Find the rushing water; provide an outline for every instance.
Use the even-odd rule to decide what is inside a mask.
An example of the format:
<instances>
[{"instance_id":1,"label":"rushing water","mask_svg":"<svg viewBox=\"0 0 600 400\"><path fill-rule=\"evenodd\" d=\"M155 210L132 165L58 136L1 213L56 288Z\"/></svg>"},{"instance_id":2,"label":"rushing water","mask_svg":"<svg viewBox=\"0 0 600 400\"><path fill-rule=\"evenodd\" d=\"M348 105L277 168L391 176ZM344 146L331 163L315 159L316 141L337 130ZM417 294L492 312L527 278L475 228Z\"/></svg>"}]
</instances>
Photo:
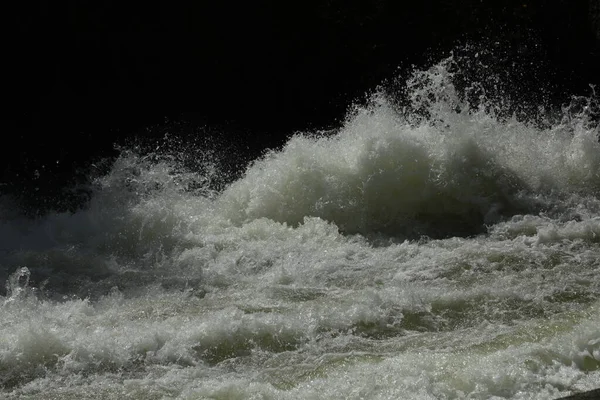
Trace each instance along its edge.
<instances>
[{"instance_id":1,"label":"rushing water","mask_svg":"<svg viewBox=\"0 0 600 400\"><path fill-rule=\"evenodd\" d=\"M548 399L600 386L600 148L598 127L588 118L590 105L564 111L554 122L530 124L510 117L499 118L491 107L469 107L455 92L448 60L415 75L406 84L412 101L408 111L378 92L367 106L354 108L341 128L331 134L296 134L280 151L272 151L250 165L243 176L219 192L208 189L218 170L205 163L201 173L186 170L167 157L147 157L125 150L107 173L96 181L97 188L88 207L75 213L51 213L34 221L15 214L5 198L0 225L0 278L7 282L0 301L0 395L8 399L205 399L418 399L491 398Z\"/></svg>"}]
</instances>

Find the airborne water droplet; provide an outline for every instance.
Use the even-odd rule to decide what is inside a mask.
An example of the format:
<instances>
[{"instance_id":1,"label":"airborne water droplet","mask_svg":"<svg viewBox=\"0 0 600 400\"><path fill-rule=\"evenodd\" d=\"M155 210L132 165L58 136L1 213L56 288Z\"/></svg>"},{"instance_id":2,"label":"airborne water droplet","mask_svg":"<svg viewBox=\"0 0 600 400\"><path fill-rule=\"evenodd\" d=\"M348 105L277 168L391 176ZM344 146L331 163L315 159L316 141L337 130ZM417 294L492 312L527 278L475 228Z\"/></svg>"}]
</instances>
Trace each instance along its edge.
<instances>
[{"instance_id":1,"label":"airborne water droplet","mask_svg":"<svg viewBox=\"0 0 600 400\"><path fill-rule=\"evenodd\" d=\"M25 291L29 284L30 274L30 270L26 267L21 267L10 276L6 283L7 296L11 299L15 299L22 293Z\"/></svg>"}]
</instances>

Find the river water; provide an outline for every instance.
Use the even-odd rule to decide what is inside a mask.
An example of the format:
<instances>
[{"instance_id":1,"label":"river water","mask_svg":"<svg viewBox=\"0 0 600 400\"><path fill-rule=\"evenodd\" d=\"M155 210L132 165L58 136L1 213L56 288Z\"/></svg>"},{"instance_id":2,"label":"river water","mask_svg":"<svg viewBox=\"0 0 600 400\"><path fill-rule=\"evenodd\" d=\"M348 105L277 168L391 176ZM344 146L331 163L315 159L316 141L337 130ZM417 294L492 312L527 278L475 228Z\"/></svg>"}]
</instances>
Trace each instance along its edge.
<instances>
[{"instance_id":1,"label":"river water","mask_svg":"<svg viewBox=\"0 0 600 400\"><path fill-rule=\"evenodd\" d=\"M51 213L33 220L18 215L7 199L2 199L0 230L0 277L7 282L0 298L0 397L8 399L351 399L549 399L600 386L600 131L588 116L591 100L576 109L566 108L555 119L534 123L496 114L492 107L469 107L455 89L448 59L416 74L405 84L411 101L409 112L378 90L367 104L354 107L337 131L297 133L282 149L270 151L249 165L244 175L219 191L210 188L220 169L207 158L200 172L181 167L174 157L154 157L124 150L107 173L97 178L89 206L74 213Z\"/></svg>"}]
</instances>

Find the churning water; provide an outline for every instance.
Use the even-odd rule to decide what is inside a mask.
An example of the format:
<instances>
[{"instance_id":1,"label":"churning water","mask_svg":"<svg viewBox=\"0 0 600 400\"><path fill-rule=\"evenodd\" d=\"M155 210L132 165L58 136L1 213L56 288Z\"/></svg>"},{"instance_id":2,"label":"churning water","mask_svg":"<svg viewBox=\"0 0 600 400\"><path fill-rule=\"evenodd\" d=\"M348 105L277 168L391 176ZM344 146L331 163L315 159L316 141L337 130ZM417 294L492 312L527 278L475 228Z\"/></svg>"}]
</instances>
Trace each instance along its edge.
<instances>
[{"instance_id":1,"label":"churning water","mask_svg":"<svg viewBox=\"0 0 600 400\"><path fill-rule=\"evenodd\" d=\"M598 127L589 117L590 102L574 111L567 109L553 122L535 124L498 116L490 106L469 107L456 92L447 60L409 79L410 111L377 92L366 107L355 107L340 130L326 134L297 134L281 150L269 152L249 166L245 175L219 192L208 189L217 172L207 162L201 172L186 171L168 158L154 158L124 151L107 174L96 181L97 187L88 207L75 213L52 213L32 221L13 214L9 205L3 206L0 227L0 279L7 281L0 302L0 391L2 398L37 399L423 399L486 398L547 399L600 386L600 148Z\"/></svg>"}]
</instances>

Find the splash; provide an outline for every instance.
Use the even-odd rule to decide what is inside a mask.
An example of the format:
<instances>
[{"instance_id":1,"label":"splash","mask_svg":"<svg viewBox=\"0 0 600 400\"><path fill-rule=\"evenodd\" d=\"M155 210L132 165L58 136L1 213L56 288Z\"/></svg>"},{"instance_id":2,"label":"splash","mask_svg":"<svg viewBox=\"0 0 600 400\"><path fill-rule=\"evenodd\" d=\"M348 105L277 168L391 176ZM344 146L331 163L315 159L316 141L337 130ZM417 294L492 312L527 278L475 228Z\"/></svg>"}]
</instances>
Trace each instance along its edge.
<instances>
[{"instance_id":1,"label":"splash","mask_svg":"<svg viewBox=\"0 0 600 400\"><path fill-rule=\"evenodd\" d=\"M28 290L30 290L29 285L29 281L31 273L27 267L22 267L17 270L11 275L9 277L6 282L6 290L7 298L6 302L14 301L27 295Z\"/></svg>"},{"instance_id":2,"label":"splash","mask_svg":"<svg viewBox=\"0 0 600 400\"><path fill-rule=\"evenodd\" d=\"M344 232L367 235L380 233L411 238L422 236L436 237L467 236L485 232L487 227L514 215L552 209L556 204L573 195L596 196L600 193L600 147L597 128L589 120L589 106L576 115L566 109L562 122L546 127L513 118L500 118L481 97L475 109L456 89L453 83L455 72L451 72L451 59L447 59L428 70L416 72L407 82L410 106L401 110L381 91L374 94L366 106L355 108L339 131L332 135L295 135L281 151L271 152L251 165L243 178L230 186L219 199L220 210L235 223L240 224L263 217L296 226L307 216L315 216L333 222Z\"/></svg>"},{"instance_id":3,"label":"splash","mask_svg":"<svg viewBox=\"0 0 600 400\"><path fill-rule=\"evenodd\" d=\"M165 397L364 398L553 398L598 386L599 362L600 193L598 128L592 117L593 99L577 99L558 116L541 123L511 116L480 95L475 102L456 82L458 71L449 60L414 74L407 82L407 104L379 90L367 104L354 107L341 127L331 133L297 134L281 149L271 151L250 165L242 177L225 186L218 165L202 147L191 152L127 149L95 181L89 206L72 213L51 213L34 221L3 210L0 222L0 280L7 282L0 298L0 388L3 398L160 398Z\"/></svg>"}]
</instances>

